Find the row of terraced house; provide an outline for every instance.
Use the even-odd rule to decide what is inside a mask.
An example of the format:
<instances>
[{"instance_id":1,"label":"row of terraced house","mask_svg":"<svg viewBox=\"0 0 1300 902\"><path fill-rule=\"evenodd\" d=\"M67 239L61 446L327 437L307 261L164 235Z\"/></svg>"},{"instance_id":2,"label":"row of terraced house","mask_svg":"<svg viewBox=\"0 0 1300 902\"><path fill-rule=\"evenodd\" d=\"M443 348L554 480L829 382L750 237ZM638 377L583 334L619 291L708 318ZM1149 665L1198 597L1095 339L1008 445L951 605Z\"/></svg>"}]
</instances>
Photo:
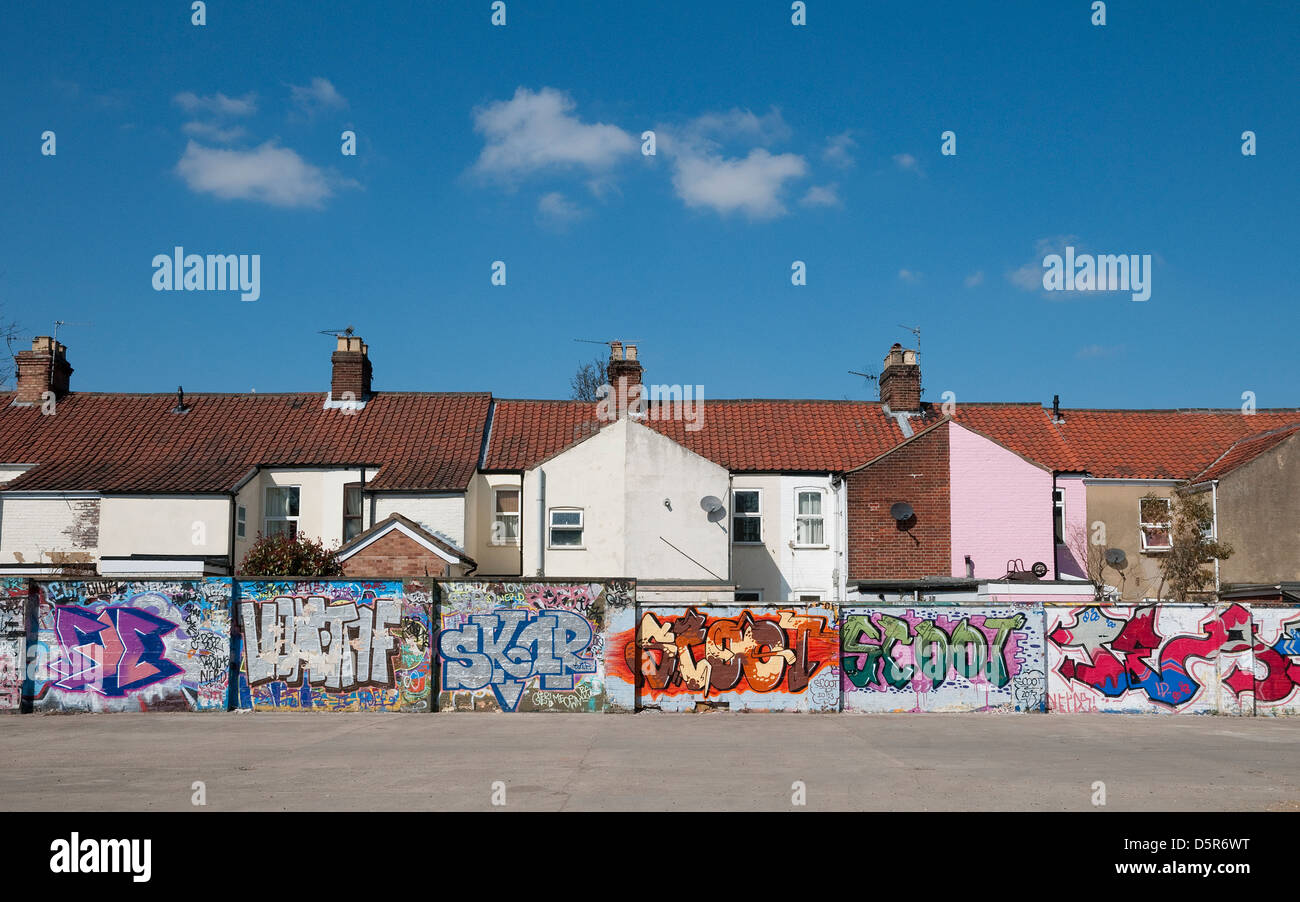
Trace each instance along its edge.
<instances>
[{"instance_id":1,"label":"row of terraced house","mask_svg":"<svg viewBox=\"0 0 1300 902\"><path fill-rule=\"evenodd\" d=\"M652 602L788 601L1087 602L1096 597L1137 604L1161 592L1160 559L1171 547L1172 499L1179 493L1204 493L1214 514L1209 533L1235 547L1232 557L1216 563L1201 600L1300 601L1300 410L1071 410L1039 403L963 403L946 409L923 400L916 354L895 344L883 360L877 402L814 400L708 400L693 421L671 400L636 403L643 372L636 345L612 343L608 368L613 392L600 402L495 398L491 393L387 392L373 388L369 348L359 337L339 336L329 388L290 394L74 392L66 347L44 336L16 355L17 387L0 408L0 575L33 577L186 578L234 574L258 535L302 534L336 545L349 577L635 578L639 598Z\"/></svg>"}]
</instances>

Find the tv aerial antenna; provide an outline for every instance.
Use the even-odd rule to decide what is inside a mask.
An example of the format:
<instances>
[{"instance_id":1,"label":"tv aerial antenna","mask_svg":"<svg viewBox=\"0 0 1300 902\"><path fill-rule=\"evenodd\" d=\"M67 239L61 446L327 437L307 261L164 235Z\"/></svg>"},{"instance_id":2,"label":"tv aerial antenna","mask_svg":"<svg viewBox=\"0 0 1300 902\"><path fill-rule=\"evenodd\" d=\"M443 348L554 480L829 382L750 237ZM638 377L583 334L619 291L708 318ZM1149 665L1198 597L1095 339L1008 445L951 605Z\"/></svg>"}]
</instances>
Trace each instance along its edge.
<instances>
[{"instance_id":1,"label":"tv aerial antenna","mask_svg":"<svg viewBox=\"0 0 1300 902\"><path fill-rule=\"evenodd\" d=\"M639 339L623 340L592 340L588 339L574 338L574 342L585 343L598 344L610 346L616 341L624 345L637 343Z\"/></svg>"},{"instance_id":2,"label":"tv aerial antenna","mask_svg":"<svg viewBox=\"0 0 1300 902\"><path fill-rule=\"evenodd\" d=\"M919 359L921 345L921 326L910 326L900 323L898 327L910 332L914 335L916 346L916 351L918 359Z\"/></svg>"},{"instance_id":3,"label":"tv aerial antenna","mask_svg":"<svg viewBox=\"0 0 1300 902\"><path fill-rule=\"evenodd\" d=\"M343 329L319 330L317 334L327 335L336 337L345 336L351 337L355 331L353 325L349 325Z\"/></svg>"}]
</instances>

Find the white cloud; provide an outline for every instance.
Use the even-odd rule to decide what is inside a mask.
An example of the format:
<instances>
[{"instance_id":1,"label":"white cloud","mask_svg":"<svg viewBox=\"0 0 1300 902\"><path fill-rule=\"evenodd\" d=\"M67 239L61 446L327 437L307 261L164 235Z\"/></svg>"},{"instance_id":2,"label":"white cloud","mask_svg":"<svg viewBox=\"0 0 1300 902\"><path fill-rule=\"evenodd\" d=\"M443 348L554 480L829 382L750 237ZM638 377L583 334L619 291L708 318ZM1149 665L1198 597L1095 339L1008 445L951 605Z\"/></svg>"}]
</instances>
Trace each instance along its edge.
<instances>
[{"instance_id":1,"label":"white cloud","mask_svg":"<svg viewBox=\"0 0 1300 902\"><path fill-rule=\"evenodd\" d=\"M749 142L768 145L790 138L790 130L778 109L772 107L767 114L759 116L748 110L733 109L723 113L705 113L690 122L685 131L687 138L696 142L715 139L732 140L743 139Z\"/></svg>"},{"instance_id":2,"label":"white cloud","mask_svg":"<svg viewBox=\"0 0 1300 902\"><path fill-rule=\"evenodd\" d=\"M254 114L257 110L256 95L252 92L237 98L232 98L219 92L213 95L203 96L188 91L177 94L173 99L176 104L189 113L208 113L223 116L246 116Z\"/></svg>"},{"instance_id":3,"label":"white cloud","mask_svg":"<svg viewBox=\"0 0 1300 902\"><path fill-rule=\"evenodd\" d=\"M779 196L787 180L804 176L808 167L801 156L789 153L774 155L762 148L754 148L745 158L724 158L713 154L677 155L674 161L676 169L673 181L679 197L690 207L709 207L722 215L740 211L752 219L772 219L787 212Z\"/></svg>"},{"instance_id":4,"label":"white cloud","mask_svg":"<svg viewBox=\"0 0 1300 902\"><path fill-rule=\"evenodd\" d=\"M322 77L314 77L309 86L290 85L292 101L301 111L309 116L325 110L343 109L348 106L348 101L338 92L330 81Z\"/></svg>"},{"instance_id":5,"label":"white cloud","mask_svg":"<svg viewBox=\"0 0 1300 902\"><path fill-rule=\"evenodd\" d=\"M823 186L811 186L800 200L801 205L810 207L827 206L841 206L842 202L838 195L838 185L833 183Z\"/></svg>"},{"instance_id":6,"label":"white cloud","mask_svg":"<svg viewBox=\"0 0 1300 902\"><path fill-rule=\"evenodd\" d=\"M851 133L847 131L828 138L826 147L823 151L822 156L825 161L839 168L844 169L850 168L855 165L855 159L852 154L853 149L857 147L857 142L851 137Z\"/></svg>"},{"instance_id":7,"label":"white cloud","mask_svg":"<svg viewBox=\"0 0 1300 902\"><path fill-rule=\"evenodd\" d=\"M538 220L546 225L561 228L586 216L584 211L572 202L562 193L557 191L547 193L540 198L538 204Z\"/></svg>"},{"instance_id":8,"label":"white cloud","mask_svg":"<svg viewBox=\"0 0 1300 902\"><path fill-rule=\"evenodd\" d=\"M768 143L789 134L778 110L759 117L748 111L735 110L725 113L709 113L696 118L681 128L661 128L659 146L674 168L673 182L677 195L687 206L709 208L722 215L739 212L754 220L772 219L787 213L782 197L787 181L807 175L808 166L804 157L791 153L773 154L764 147L752 147L745 156L727 156L722 142ZM825 200L824 190L813 197Z\"/></svg>"},{"instance_id":9,"label":"white cloud","mask_svg":"<svg viewBox=\"0 0 1300 902\"><path fill-rule=\"evenodd\" d=\"M1022 290L1044 292L1043 283L1043 259L1050 254L1063 254L1066 246L1077 242L1077 237L1072 235L1064 235L1038 239L1035 243L1036 257L1005 274L1009 282Z\"/></svg>"},{"instance_id":10,"label":"white cloud","mask_svg":"<svg viewBox=\"0 0 1300 902\"><path fill-rule=\"evenodd\" d=\"M915 173L919 175L922 171L918 159L912 155L907 153L901 153L893 156L893 161L899 169Z\"/></svg>"},{"instance_id":11,"label":"white cloud","mask_svg":"<svg viewBox=\"0 0 1300 902\"><path fill-rule=\"evenodd\" d=\"M900 269L898 273L899 280L909 284L916 284L920 282L922 278L922 274L918 272L906 269Z\"/></svg>"},{"instance_id":12,"label":"white cloud","mask_svg":"<svg viewBox=\"0 0 1300 902\"><path fill-rule=\"evenodd\" d=\"M223 127L213 123L202 121L192 121L184 124L181 129L188 135L222 143L231 143L245 136L247 130L242 126Z\"/></svg>"},{"instance_id":13,"label":"white cloud","mask_svg":"<svg viewBox=\"0 0 1300 902\"><path fill-rule=\"evenodd\" d=\"M340 180L332 174L305 161L293 150L277 146L272 140L252 150L214 149L190 141L175 169L193 192L211 194L222 199L240 199L261 202L280 207L321 207L337 186L354 186L354 182Z\"/></svg>"},{"instance_id":14,"label":"white cloud","mask_svg":"<svg viewBox=\"0 0 1300 902\"><path fill-rule=\"evenodd\" d=\"M966 288L973 288L982 284L984 280L985 276L984 272L981 270L966 276L963 282Z\"/></svg>"},{"instance_id":15,"label":"white cloud","mask_svg":"<svg viewBox=\"0 0 1300 902\"><path fill-rule=\"evenodd\" d=\"M577 104L567 95L553 88L544 88L536 92L520 86L511 100L494 102L473 112L475 130L485 135L486 143L474 167L479 173L510 180L553 167L577 167L603 171L638 150L639 144L632 135L614 125L585 123L572 114Z\"/></svg>"}]
</instances>

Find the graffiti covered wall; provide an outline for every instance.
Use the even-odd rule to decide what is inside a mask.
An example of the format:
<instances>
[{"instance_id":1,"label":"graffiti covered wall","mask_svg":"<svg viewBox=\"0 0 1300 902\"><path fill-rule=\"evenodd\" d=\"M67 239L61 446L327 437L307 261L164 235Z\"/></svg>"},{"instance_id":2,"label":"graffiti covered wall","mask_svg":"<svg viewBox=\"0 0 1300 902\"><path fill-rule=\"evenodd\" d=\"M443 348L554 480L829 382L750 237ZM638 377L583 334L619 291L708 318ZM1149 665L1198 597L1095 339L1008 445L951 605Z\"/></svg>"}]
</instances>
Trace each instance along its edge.
<instances>
[{"instance_id":1,"label":"graffiti covered wall","mask_svg":"<svg viewBox=\"0 0 1300 902\"><path fill-rule=\"evenodd\" d=\"M0 713L18 713L21 709L21 700L26 658L26 646L28 583L27 578L1 578L0 583Z\"/></svg>"},{"instance_id":2,"label":"graffiti covered wall","mask_svg":"<svg viewBox=\"0 0 1300 902\"><path fill-rule=\"evenodd\" d=\"M839 659L837 613L833 606L804 604L787 606L701 605L696 607L638 606L636 624L612 633L606 661L612 687L619 683L621 697L634 696L637 709L656 708L666 711L691 711L717 707L735 710L836 711L839 706Z\"/></svg>"},{"instance_id":3,"label":"graffiti covered wall","mask_svg":"<svg viewBox=\"0 0 1300 902\"><path fill-rule=\"evenodd\" d=\"M238 706L258 711L286 709L419 712L429 710L431 653L429 592L416 582L409 597L401 581L337 581L240 581L237 599L242 649Z\"/></svg>"},{"instance_id":4,"label":"graffiti covered wall","mask_svg":"<svg viewBox=\"0 0 1300 902\"><path fill-rule=\"evenodd\" d=\"M630 580L610 580L602 582L497 582L451 581L438 583L440 682L438 710L603 712L607 708L605 654L606 617L611 611L628 609L634 602L634 583Z\"/></svg>"},{"instance_id":5,"label":"graffiti covered wall","mask_svg":"<svg viewBox=\"0 0 1300 902\"><path fill-rule=\"evenodd\" d=\"M31 670L23 691L35 712L176 710L183 711L225 711L228 702L231 625L231 579L127 582L81 581L39 583L29 626Z\"/></svg>"},{"instance_id":6,"label":"graffiti covered wall","mask_svg":"<svg viewBox=\"0 0 1300 902\"><path fill-rule=\"evenodd\" d=\"M1234 671L1254 674L1251 612L1240 604L1213 606L1164 603L1144 606L1047 607L1049 709L1060 713L1101 712L1198 713L1253 714L1247 686L1240 693L1224 680Z\"/></svg>"},{"instance_id":7,"label":"graffiti covered wall","mask_svg":"<svg viewBox=\"0 0 1300 902\"><path fill-rule=\"evenodd\" d=\"M1260 716L1291 714L1300 714L1300 607L1266 607L1255 605L1250 608L1252 632L1250 649L1246 654L1226 655L1219 668L1223 682L1245 708L1253 699L1254 714Z\"/></svg>"},{"instance_id":8,"label":"graffiti covered wall","mask_svg":"<svg viewBox=\"0 0 1300 902\"><path fill-rule=\"evenodd\" d=\"M1036 604L1013 607L928 609L901 607L843 608L841 625L843 710L865 712L1041 711L1044 707L1046 684L1042 607Z\"/></svg>"}]
</instances>

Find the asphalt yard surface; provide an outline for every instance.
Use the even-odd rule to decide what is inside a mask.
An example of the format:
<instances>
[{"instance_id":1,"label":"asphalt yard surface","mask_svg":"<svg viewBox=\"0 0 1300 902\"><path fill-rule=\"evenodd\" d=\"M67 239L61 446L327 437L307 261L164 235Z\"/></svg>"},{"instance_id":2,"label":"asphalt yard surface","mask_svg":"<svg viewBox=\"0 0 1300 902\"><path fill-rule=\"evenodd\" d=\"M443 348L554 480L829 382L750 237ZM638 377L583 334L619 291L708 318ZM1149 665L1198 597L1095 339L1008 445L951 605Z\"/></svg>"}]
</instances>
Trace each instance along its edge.
<instances>
[{"instance_id":1,"label":"asphalt yard surface","mask_svg":"<svg viewBox=\"0 0 1300 902\"><path fill-rule=\"evenodd\" d=\"M932 714L928 715L666 714L648 712L635 715L527 714L133 714L0 716L0 810L194 810L195 782L202 782L208 810L790 810L802 797L808 810L1096 810L1097 782L1104 783L1105 810L1300 810L1300 719L1193 716Z\"/></svg>"}]
</instances>

